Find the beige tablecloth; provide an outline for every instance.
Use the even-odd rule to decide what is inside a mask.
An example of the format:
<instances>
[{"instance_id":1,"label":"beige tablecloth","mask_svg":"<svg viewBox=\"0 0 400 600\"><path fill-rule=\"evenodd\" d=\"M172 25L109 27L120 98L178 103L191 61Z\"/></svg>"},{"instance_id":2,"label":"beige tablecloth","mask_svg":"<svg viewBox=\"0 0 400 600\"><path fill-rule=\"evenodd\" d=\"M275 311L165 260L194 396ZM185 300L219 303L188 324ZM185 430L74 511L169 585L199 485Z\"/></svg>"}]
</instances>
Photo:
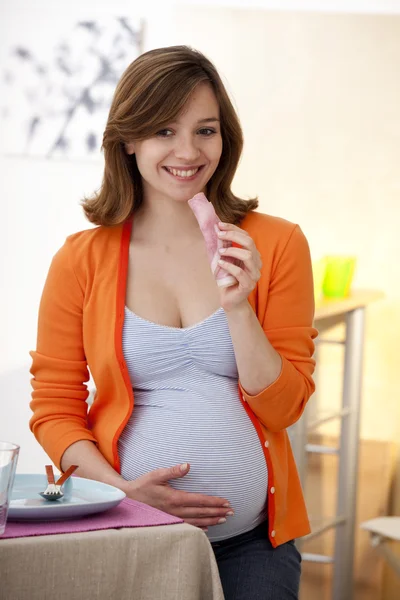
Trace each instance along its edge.
<instances>
[{"instance_id":1,"label":"beige tablecloth","mask_svg":"<svg viewBox=\"0 0 400 600\"><path fill-rule=\"evenodd\" d=\"M204 533L199 529L186 524L95 531L20 538L0 539L0 600L224 600L218 569L212 549Z\"/></svg>"}]
</instances>

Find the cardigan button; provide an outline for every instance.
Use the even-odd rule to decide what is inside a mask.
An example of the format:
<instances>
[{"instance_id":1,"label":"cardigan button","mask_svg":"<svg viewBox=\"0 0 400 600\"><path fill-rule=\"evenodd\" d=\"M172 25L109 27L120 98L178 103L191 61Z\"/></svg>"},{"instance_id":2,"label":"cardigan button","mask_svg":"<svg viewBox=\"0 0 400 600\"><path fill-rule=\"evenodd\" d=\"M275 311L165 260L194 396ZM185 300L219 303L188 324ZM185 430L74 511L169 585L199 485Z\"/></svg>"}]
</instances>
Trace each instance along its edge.
<instances>
[{"instance_id":1,"label":"cardigan button","mask_svg":"<svg viewBox=\"0 0 400 600\"><path fill-rule=\"evenodd\" d=\"M267 449L269 446L269 442L267 441L265 441L264 445Z\"/></svg>"},{"instance_id":2,"label":"cardigan button","mask_svg":"<svg viewBox=\"0 0 400 600\"><path fill-rule=\"evenodd\" d=\"M275 488L273 485L270 489L270 493L273 494L275 493Z\"/></svg>"},{"instance_id":3,"label":"cardigan button","mask_svg":"<svg viewBox=\"0 0 400 600\"><path fill-rule=\"evenodd\" d=\"M276 530L272 530L271 533L271 537L275 537L276 532L274 531Z\"/></svg>"}]
</instances>

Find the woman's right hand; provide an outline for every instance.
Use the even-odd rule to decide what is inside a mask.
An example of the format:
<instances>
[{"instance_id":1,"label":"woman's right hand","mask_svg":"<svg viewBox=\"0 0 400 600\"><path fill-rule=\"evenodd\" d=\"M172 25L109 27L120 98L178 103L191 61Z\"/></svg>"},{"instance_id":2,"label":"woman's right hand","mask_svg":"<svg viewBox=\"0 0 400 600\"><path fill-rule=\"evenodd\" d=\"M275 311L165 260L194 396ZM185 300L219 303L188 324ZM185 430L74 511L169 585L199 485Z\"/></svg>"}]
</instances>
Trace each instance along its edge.
<instances>
[{"instance_id":1,"label":"woman's right hand","mask_svg":"<svg viewBox=\"0 0 400 600\"><path fill-rule=\"evenodd\" d=\"M229 513L234 514L227 499L195 493L176 490L170 486L169 481L183 477L190 471L190 465L186 463L172 467L156 469L132 481L127 481L123 489L129 498L142 502L167 513L181 518L187 523L207 530L208 526L219 524Z\"/></svg>"}]
</instances>

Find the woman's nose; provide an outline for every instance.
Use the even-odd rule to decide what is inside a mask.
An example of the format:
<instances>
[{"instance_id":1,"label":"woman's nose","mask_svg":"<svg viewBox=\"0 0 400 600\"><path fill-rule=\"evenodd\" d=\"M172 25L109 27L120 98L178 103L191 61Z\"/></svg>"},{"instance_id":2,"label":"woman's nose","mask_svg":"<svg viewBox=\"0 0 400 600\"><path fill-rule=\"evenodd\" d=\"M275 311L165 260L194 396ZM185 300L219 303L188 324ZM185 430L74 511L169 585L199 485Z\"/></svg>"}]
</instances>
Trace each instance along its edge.
<instances>
[{"instance_id":1,"label":"woman's nose","mask_svg":"<svg viewBox=\"0 0 400 600\"><path fill-rule=\"evenodd\" d=\"M188 163L192 162L198 158L200 154L200 150L197 145L195 140L191 137L177 138L174 153L177 158Z\"/></svg>"}]
</instances>

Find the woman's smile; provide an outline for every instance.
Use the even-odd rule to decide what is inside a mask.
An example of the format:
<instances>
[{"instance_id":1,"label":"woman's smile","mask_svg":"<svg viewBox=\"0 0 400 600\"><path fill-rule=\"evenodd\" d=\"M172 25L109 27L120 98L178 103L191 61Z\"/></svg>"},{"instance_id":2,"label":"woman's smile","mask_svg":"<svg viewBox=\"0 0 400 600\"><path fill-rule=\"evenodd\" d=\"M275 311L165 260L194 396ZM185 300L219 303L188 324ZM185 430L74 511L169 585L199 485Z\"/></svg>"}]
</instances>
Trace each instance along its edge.
<instances>
[{"instance_id":1,"label":"woman's smile","mask_svg":"<svg viewBox=\"0 0 400 600\"><path fill-rule=\"evenodd\" d=\"M182 182L189 182L193 181L199 177L205 165L201 165L196 167L186 168L169 167L165 166L161 167L165 170L165 172L176 180Z\"/></svg>"}]
</instances>

